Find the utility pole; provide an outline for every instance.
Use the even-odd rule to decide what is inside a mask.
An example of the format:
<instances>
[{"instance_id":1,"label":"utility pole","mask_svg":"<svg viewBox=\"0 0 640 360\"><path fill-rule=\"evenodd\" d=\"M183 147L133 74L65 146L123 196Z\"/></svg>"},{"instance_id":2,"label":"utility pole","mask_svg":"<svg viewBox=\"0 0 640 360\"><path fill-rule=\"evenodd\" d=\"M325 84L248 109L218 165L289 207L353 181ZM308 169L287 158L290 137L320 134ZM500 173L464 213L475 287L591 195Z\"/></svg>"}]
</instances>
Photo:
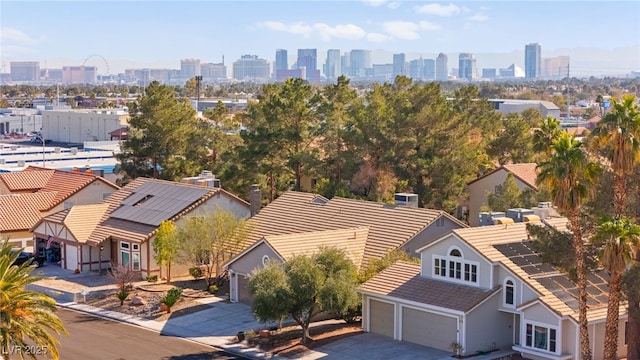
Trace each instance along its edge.
<instances>
[{"instance_id":1,"label":"utility pole","mask_svg":"<svg viewBox=\"0 0 640 360\"><path fill-rule=\"evenodd\" d=\"M568 62L567 69L567 120L570 120L571 116L570 109L570 98L569 100L570 92L570 65Z\"/></svg>"},{"instance_id":2,"label":"utility pole","mask_svg":"<svg viewBox=\"0 0 640 360\"><path fill-rule=\"evenodd\" d=\"M203 78L201 75L197 75L195 76L196 84L196 98L197 96L196 105L196 113L200 112L199 111L200 90L200 85Z\"/></svg>"}]
</instances>

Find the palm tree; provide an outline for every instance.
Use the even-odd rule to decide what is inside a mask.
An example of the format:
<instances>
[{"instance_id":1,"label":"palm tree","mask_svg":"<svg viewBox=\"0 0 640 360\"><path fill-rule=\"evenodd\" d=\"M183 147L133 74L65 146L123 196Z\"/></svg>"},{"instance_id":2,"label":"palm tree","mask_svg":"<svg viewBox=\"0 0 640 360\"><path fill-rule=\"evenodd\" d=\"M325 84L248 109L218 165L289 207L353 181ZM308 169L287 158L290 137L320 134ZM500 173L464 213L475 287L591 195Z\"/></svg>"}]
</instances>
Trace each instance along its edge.
<instances>
[{"instance_id":1,"label":"palm tree","mask_svg":"<svg viewBox=\"0 0 640 360\"><path fill-rule=\"evenodd\" d=\"M640 159L640 112L634 95L625 95L620 103L612 98L612 110L603 117L591 134L592 145L605 151L610 161L610 167L614 174L614 216L619 217L623 215L626 198L626 176L632 173L634 167Z\"/></svg>"},{"instance_id":2,"label":"palm tree","mask_svg":"<svg viewBox=\"0 0 640 360\"><path fill-rule=\"evenodd\" d=\"M38 292L26 290L25 286L40 279L29 275L35 267L28 262L18 266L13 264L19 255L19 251L13 251L6 238L0 248L0 352L2 359L9 359L10 354L16 354L23 358L27 351L18 351L17 348L25 349L26 346L33 345L46 349L48 355L55 359L59 359L59 353L57 347L59 341L52 335L50 331L60 334L68 334L55 312L57 310L55 301L47 295Z\"/></svg>"},{"instance_id":3,"label":"palm tree","mask_svg":"<svg viewBox=\"0 0 640 360\"><path fill-rule=\"evenodd\" d=\"M591 355L586 314L587 310L586 271L584 257L584 245L580 223L581 206L593 192L599 171L598 166L589 160L582 148L582 143L566 132L560 132L553 142L550 159L538 165L539 174L536 182L550 191L555 204L562 213L566 214L569 218L573 235L573 243L576 259L579 312L581 360L591 360Z\"/></svg>"},{"instance_id":4,"label":"palm tree","mask_svg":"<svg viewBox=\"0 0 640 360\"><path fill-rule=\"evenodd\" d=\"M539 127L534 130L533 139L533 149L538 153L542 153L545 155L544 160L548 160L551 155L552 148L551 147L553 141L558 135L561 131L560 126L560 122L556 119L548 115L547 118L542 120Z\"/></svg>"},{"instance_id":5,"label":"palm tree","mask_svg":"<svg viewBox=\"0 0 640 360\"><path fill-rule=\"evenodd\" d=\"M614 207L614 217L618 218L623 215L626 202L626 177L632 174L640 159L640 113L635 95L625 95L620 102L612 98L612 109L601 120L591 134L592 146L604 151L610 162L610 167L614 175L613 203ZM640 324L629 325L628 349L640 349L640 333L636 332L640 328ZM605 336L605 345L607 338L618 339L617 317L614 325L609 323L612 318L608 313L606 328L614 332ZM615 350L609 349L605 346L605 358L613 358L616 354ZM629 304L640 303L640 298L633 298L634 293L627 296ZM630 321L638 321L638 319L630 317ZM630 312L636 310L630 308ZM614 312L618 313L617 307ZM610 305L608 309L612 309Z\"/></svg>"},{"instance_id":6,"label":"palm tree","mask_svg":"<svg viewBox=\"0 0 640 360\"><path fill-rule=\"evenodd\" d=\"M603 245L601 260L604 267L610 274L607 316L605 328L605 337L604 360L617 360L617 341L619 318L619 306L621 293L622 275L627 268L632 259L632 246L636 246L640 237L640 227L625 217L605 220L598 228L595 240Z\"/></svg>"}]
</instances>

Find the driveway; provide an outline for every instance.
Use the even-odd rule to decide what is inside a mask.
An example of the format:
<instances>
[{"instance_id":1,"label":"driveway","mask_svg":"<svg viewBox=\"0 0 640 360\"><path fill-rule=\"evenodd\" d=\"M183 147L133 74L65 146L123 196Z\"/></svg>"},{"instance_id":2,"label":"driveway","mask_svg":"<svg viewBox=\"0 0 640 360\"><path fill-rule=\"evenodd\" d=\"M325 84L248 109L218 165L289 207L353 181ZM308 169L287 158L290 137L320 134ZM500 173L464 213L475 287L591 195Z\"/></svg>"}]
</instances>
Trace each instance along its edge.
<instances>
[{"instance_id":1,"label":"driveway","mask_svg":"<svg viewBox=\"0 0 640 360\"><path fill-rule=\"evenodd\" d=\"M320 359L343 360L355 359L380 360L392 359L397 360L407 360L420 359L424 360L447 359L453 359L450 352L440 350L405 342L394 340L388 337L370 333L362 334L345 338L314 349L314 353L305 355L303 359Z\"/></svg>"}]
</instances>

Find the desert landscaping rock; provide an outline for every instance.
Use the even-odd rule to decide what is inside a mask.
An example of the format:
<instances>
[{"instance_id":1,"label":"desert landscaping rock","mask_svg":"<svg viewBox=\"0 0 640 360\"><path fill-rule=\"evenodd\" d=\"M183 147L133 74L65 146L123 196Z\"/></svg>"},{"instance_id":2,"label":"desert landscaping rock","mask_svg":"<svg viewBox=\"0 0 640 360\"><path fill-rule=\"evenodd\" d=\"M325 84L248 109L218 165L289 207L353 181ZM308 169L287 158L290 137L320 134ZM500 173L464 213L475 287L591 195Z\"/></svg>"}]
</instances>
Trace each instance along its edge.
<instances>
[{"instance_id":1,"label":"desert landscaping rock","mask_svg":"<svg viewBox=\"0 0 640 360\"><path fill-rule=\"evenodd\" d=\"M146 302L142 297L138 296L134 296L131 300L131 305L136 306L146 305Z\"/></svg>"}]
</instances>

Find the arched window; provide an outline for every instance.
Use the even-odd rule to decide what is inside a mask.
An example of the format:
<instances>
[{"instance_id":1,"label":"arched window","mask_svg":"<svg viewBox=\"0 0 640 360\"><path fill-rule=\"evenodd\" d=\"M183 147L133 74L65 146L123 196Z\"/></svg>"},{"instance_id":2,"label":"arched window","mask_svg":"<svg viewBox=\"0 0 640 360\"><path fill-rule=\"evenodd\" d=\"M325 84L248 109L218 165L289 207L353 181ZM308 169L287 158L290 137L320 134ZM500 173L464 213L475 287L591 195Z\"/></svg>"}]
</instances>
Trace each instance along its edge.
<instances>
[{"instance_id":1,"label":"arched window","mask_svg":"<svg viewBox=\"0 0 640 360\"><path fill-rule=\"evenodd\" d=\"M514 306L515 304L515 288L514 283L511 279L507 279L505 282L504 289L504 301L505 305L510 306Z\"/></svg>"},{"instance_id":2,"label":"arched window","mask_svg":"<svg viewBox=\"0 0 640 360\"><path fill-rule=\"evenodd\" d=\"M449 254L450 256L461 257L462 257L462 255L460 251L461 250L456 249L452 249Z\"/></svg>"},{"instance_id":3,"label":"arched window","mask_svg":"<svg viewBox=\"0 0 640 360\"><path fill-rule=\"evenodd\" d=\"M263 266L266 266L269 259L270 259L268 255L264 255L262 258L262 262Z\"/></svg>"}]
</instances>

